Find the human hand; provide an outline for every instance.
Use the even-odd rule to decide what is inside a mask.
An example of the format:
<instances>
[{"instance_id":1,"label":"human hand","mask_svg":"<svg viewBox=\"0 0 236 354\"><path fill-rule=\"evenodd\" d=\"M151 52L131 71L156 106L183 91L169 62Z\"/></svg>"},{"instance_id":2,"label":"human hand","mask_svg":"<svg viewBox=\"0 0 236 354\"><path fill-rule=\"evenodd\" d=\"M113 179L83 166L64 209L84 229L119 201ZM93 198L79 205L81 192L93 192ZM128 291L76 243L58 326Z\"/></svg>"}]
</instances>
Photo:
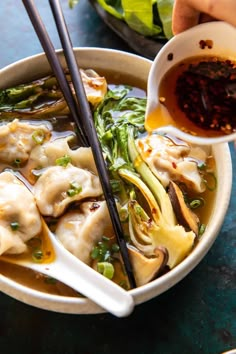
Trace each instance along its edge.
<instances>
[{"instance_id":1,"label":"human hand","mask_svg":"<svg viewBox=\"0 0 236 354\"><path fill-rule=\"evenodd\" d=\"M181 32L196 25L201 22L205 22L212 19L212 18L225 21L236 27L236 0L175 0L173 11L172 22L172 28L174 35Z\"/></svg>"}]
</instances>

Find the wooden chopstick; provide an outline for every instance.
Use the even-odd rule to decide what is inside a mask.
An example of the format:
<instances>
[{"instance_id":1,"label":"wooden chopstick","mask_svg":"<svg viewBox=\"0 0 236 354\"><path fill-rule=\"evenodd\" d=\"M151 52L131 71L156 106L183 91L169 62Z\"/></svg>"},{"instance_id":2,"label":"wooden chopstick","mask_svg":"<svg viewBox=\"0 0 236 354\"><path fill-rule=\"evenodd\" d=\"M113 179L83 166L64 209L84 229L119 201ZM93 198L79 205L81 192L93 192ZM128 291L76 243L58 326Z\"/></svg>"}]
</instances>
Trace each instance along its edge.
<instances>
[{"instance_id":1,"label":"wooden chopstick","mask_svg":"<svg viewBox=\"0 0 236 354\"><path fill-rule=\"evenodd\" d=\"M86 136L93 153L93 155L100 179L104 195L106 200L112 223L117 239L127 275L131 289L136 287L135 279L129 257L128 252L115 200L113 195L108 173L103 156L100 144L98 139L97 134L89 104L86 96L79 69L74 53L70 38L59 1L57 0L49 0L57 28L61 41L68 68L70 72L76 95L77 100L79 104L78 110L80 114L80 118L78 121L78 115L71 117L73 117L77 127ZM58 58L38 12L32 0L22 0L28 14L54 73L60 83L62 72L64 73ZM63 86L60 87L65 94L64 89L68 90L63 79Z\"/></svg>"}]
</instances>

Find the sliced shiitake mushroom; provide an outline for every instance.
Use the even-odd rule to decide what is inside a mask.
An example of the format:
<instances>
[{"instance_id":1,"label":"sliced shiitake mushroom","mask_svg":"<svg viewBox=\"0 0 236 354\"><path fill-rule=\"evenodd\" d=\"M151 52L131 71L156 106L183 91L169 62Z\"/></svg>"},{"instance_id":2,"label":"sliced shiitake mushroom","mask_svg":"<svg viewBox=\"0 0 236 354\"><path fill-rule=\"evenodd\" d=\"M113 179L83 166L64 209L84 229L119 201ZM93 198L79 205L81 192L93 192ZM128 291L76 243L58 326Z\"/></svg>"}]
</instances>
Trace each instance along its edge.
<instances>
[{"instance_id":1,"label":"sliced shiitake mushroom","mask_svg":"<svg viewBox=\"0 0 236 354\"><path fill-rule=\"evenodd\" d=\"M168 261L168 250L164 247L159 247L155 248L154 252L154 256L149 258L142 254L138 249L131 245L128 245L128 250L130 258L133 268L136 284L138 286L144 285L154 279L163 269L166 265Z\"/></svg>"},{"instance_id":2,"label":"sliced shiitake mushroom","mask_svg":"<svg viewBox=\"0 0 236 354\"><path fill-rule=\"evenodd\" d=\"M184 199L184 197L183 193L180 188L175 182L171 181L170 181L169 185L168 192L178 223L182 225L185 229L187 231L188 231L192 230L196 235L198 234L199 226L199 219L197 215L189 208Z\"/></svg>"}]
</instances>

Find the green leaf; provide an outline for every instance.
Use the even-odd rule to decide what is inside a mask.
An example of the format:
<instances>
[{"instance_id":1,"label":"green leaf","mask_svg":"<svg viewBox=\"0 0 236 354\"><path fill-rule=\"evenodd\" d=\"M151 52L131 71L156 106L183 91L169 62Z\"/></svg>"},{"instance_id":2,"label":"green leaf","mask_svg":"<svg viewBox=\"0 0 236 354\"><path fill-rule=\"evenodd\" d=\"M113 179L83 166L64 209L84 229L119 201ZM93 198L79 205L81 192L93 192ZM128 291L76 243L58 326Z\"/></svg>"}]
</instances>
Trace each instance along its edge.
<instances>
[{"instance_id":1,"label":"green leaf","mask_svg":"<svg viewBox=\"0 0 236 354\"><path fill-rule=\"evenodd\" d=\"M167 39L169 39L173 36L172 29L172 12L174 1L175 0L157 0L157 5L159 16L161 20L163 27L163 31Z\"/></svg>"},{"instance_id":2,"label":"green leaf","mask_svg":"<svg viewBox=\"0 0 236 354\"><path fill-rule=\"evenodd\" d=\"M131 28L137 32L145 36L154 36L162 32L162 30L158 25L154 25L153 16L153 0L122 0L122 4L124 12L124 19L129 26Z\"/></svg>"},{"instance_id":3,"label":"green leaf","mask_svg":"<svg viewBox=\"0 0 236 354\"><path fill-rule=\"evenodd\" d=\"M119 0L98 0L98 3L109 13L115 17L119 19L123 19L123 10L121 5L121 1Z\"/></svg>"}]
</instances>

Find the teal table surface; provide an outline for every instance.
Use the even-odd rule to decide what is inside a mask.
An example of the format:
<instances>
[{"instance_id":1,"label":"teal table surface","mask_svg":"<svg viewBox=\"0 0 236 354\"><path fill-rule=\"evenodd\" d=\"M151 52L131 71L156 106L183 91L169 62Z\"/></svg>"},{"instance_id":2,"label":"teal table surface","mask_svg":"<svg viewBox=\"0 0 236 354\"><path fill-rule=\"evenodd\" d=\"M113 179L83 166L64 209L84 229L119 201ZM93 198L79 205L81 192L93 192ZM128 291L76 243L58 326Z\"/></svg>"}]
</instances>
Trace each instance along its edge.
<instances>
[{"instance_id":1,"label":"teal table surface","mask_svg":"<svg viewBox=\"0 0 236 354\"><path fill-rule=\"evenodd\" d=\"M232 194L229 209L218 237L212 248L202 262L186 277L177 285L168 291L144 304L137 306L132 314L128 318L118 319L109 314L89 315L70 315L45 311L22 303L2 293L0 295L0 354L9 354L109 354L131 353L140 354L173 354L177 353L186 354L219 354L225 351L236 347L236 177L236 154L232 144L231 149L234 173ZM0 23L1 45L0 68L25 57L42 52L41 46L32 28L21 1L8 0L0 2ZM74 47L107 47L132 52L131 48L105 25L88 2L83 0L72 10L68 9L67 0L63 0L62 4ZM56 48L61 48L47 0L37 0L36 3L45 22L50 35Z\"/></svg>"}]
</instances>

